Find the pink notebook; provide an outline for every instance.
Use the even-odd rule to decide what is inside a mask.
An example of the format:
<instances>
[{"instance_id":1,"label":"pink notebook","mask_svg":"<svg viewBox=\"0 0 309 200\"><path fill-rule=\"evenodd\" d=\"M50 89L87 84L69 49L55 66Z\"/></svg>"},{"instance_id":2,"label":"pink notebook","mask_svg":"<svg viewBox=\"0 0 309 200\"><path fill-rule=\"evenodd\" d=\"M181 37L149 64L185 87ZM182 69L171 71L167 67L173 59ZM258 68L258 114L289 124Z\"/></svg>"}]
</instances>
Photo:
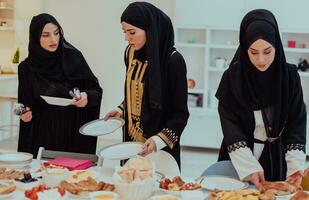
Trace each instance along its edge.
<instances>
[{"instance_id":1,"label":"pink notebook","mask_svg":"<svg viewBox=\"0 0 309 200\"><path fill-rule=\"evenodd\" d=\"M44 166L55 165L64 167L70 170L80 170L87 169L93 166L93 163L89 160L83 160L70 158L62 157L58 157L55 159L44 163Z\"/></svg>"}]
</instances>

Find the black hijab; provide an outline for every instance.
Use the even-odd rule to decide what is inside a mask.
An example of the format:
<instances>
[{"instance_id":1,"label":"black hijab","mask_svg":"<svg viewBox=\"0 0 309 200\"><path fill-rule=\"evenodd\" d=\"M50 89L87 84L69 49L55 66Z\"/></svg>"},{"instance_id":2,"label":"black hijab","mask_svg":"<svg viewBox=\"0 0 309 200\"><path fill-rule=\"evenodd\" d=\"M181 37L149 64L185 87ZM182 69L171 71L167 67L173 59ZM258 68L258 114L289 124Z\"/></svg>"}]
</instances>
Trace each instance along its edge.
<instances>
[{"instance_id":1,"label":"black hijab","mask_svg":"<svg viewBox=\"0 0 309 200\"><path fill-rule=\"evenodd\" d=\"M149 96L148 102L152 110L162 110L162 88L164 88L164 84L165 77L167 73L167 66L168 60L171 54L174 49L174 33L172 24L170 18L158 8L151 4L146 2L134 2L127 7L122 14L121 18L121 22L125 22L132 25L142 29L146 32L146 36L147 58L149 69L149 75L146 81L145 89Z\"/></svg>"},{"instance_id":2,"label":"black hijab","mask_svg":"<svg viewBox=\"0 0 309 200\"><path fill-rule=\"evenodd\" d=\"M48 80L57 81L63 81L64 79L71 80L89 80L98 81L90 69L83 56L82 53L64 39L63 31L60 25L54 17L48 14L44 13L33 17L31 21L30 28L29 41L28 52L29 50L28 58L26 58L25 63L29 65L32 70ZM59 28L60 39L58 47L55 52L50 52L42 48L40 44L40 39L42 32L44 28L47 23L52 23Z\"/></svg>"},{"instance_id":3,"label":"black hijab","mask_svg":"<svg viewBox=\"0 0 309 200\"><path fill-rule=\"evenodd\" d=\"M254 110L262 110L262 112L269 107L272 107L272 129L267 134L268 137L277 137L280 133L284 125L287 118L289 90L288 71L287 65L276 19L270 11L262 9L258 9L249 12L243 19L241 23L239 39L240 43L228 70L224 73L218 89L216 95L220 103L235 111L239 111L240 109L244 109L250 112ZM270 43L275 49L275 57L273 62L267 70L263 72L259 71L251 62L247 52L250 45L258 39L262 39Z\"/></svg>"}]
</instances>

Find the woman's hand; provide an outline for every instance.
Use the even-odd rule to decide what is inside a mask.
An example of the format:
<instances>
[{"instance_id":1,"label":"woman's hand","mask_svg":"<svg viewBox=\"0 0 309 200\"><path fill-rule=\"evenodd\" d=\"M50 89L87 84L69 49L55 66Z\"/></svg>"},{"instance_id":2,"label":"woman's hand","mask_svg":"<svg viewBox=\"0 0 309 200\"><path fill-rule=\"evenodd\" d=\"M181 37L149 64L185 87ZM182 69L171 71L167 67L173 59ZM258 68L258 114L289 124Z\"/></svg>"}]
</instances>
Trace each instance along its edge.
<instances>
[{"instance_id":1,"label":"woman's hand","mask_svg":"<svg viewBox=\"0 0 309 200\"><path fill-rule=\"evenodd\" d=\"M139 155L144 156L145 156L157 150L156 144L154 140L152 138L148 138L150 139L147 139L143 145L142 150Z\"/></svg>"},{"instance_id":2,"label":"woman's hand","mask_svg":"<svg viewBox=\"0 0 309 200\"><path fill-rule=\"evenodd\" d=\"M300 186L300 185L302 181L303 173L302 171L298 171L293 174L287 177L286 182L288 182L292 184L294 184L298 186Z\"/></svg>"},{"instance_id":3,"label":"woman's hand","mask_svg":"<svg viewBox=\"0 0 309 200\"><path fill-rule=\"evenodd\" d=\"M25 113L20 115L20 119L24 122L30 122L32 118L32 112L29 107L26 107L26 112Z\"/></svg>"},{"instance_id":4,"label":"woman's hand","mask_svg":"<svg viewBox=\"0 0 309 200\"><path fill-rule=\"evenodd\" d=\"M88 103L87 94L86 92L81 92L81 98L73 103L73 105L75 105L77 107L85 107L87 104Z\"/></svg>"},{"instance_id":5,"label":"woman's hand","mask_svg":"<svg viewBox=\"0 0 309 200\"><path fill-rule=\"evenodd\" d=\"M110 118L112 117L116 117L121 118L122 117L122 113L121 113L116 110L114 110L109 112L104 116L103 120L106 121Z\"/></svg>"},{"instance_id":6,"label":"woman's hand","mask_svg":"<svg viewBox=\"0 0 309 200\"><path fill-rule=\"evenodd\" d=\"M257 189L260 189L262 185L261 185L264 181L265 183L264 173L262 172L254 172L256 173L252 173L250 179L251 182L255 185Z\"/></svg>"}]
</instances>

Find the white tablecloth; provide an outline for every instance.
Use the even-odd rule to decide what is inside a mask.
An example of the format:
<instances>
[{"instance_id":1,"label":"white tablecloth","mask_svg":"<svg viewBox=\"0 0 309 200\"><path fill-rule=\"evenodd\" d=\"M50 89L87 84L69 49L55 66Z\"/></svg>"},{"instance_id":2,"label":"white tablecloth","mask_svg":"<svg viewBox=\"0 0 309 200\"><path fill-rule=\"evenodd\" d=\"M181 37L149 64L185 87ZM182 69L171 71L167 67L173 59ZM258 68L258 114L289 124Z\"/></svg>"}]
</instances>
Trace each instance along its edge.
<instances>
[{"instance_id":1,"label":"white tablecloth","mask_svg":"<svg viewBox=\"0 0 309 200\"><path fill-rule=\"evenodd\" d=\"M114 172L114 168L108 167L93 167L92 170L94 170L97 174L100 180L107 182L110 182L113 174ZM14 200L25 200L24 193L24 191L18 189L14 192L13 196L7 198L7 199ZM39 169L40 167L40 163L39 161L34 159L30 165L29 168L30 171L33 170ZM203 200L200 198L195 198L189 197L191 198L183 198L183 200ZM277 197L277 200L288 200L291 198L287 197ZM162 194L162 191L158 190L157 189L153 195ZM73 198L68 196L66 199L68 200L81 199L79 198ZM203 199L207 199L208 194L205 190L204 193L205 198Z\"/></svg>"}]
</instances>

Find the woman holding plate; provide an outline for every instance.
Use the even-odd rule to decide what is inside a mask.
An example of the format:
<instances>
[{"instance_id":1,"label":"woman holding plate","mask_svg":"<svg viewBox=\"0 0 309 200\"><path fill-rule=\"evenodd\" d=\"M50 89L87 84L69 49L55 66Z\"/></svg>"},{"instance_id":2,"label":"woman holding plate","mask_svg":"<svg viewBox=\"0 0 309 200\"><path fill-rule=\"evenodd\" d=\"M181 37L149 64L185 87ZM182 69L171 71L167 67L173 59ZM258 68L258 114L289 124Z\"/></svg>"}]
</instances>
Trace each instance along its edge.
<instances>
[{"instance_id":1,"label":"woman holding plate","mask_svg":"<svg viewBox=\"0 0 309 200\"><path fill-rule=\"evenodd\" d=\"M18 146L18 151L28 152L36 156L39 147L42 146L49 150L54 150L71 152L92 153L96 153L96 138L82 135L78 133L79 128L84 124L99 117L100 106L102 95L102 90L97 80L84 58L82 53L64 39L62 28L54 17L48 14L41 14L33 17L30 26L30 35L29 39L28 56L18 67L19 86L18 87L18 102L24 104L27 112L20 116L20 126ZM59 97L73 100L72 104L66 107L58 105L50 105L41 98L42 94L44 96ZM72 99L72 98L69 93L74 88L78 88L81 92L79 98Z\"/></svg>"},{"instance_id":2,"label":"woman holding plate","mask_svg":"<svg viewBox=\"0 0 309 200\"><path fill-rule=\"evenodd\" d=\"M182 56L174 47L174 36L173 27L170 18L159 9L149 3L143 2L130 3L121 16L121 25L128 45L125 51L124 58L127 69L125 87L125 97L123 102L118 109L108 113L104 119L106 120L110 117L123 117L126 121L123 134L123 141L135 141L143 143L143 150L140 155L146 155L154 151L162 149L170 153L175 158L180 168L180 147L179 143L181 134L186 125L189 115L187 104L187 90L186 65Z\"/></svg>"}]
</instances>

